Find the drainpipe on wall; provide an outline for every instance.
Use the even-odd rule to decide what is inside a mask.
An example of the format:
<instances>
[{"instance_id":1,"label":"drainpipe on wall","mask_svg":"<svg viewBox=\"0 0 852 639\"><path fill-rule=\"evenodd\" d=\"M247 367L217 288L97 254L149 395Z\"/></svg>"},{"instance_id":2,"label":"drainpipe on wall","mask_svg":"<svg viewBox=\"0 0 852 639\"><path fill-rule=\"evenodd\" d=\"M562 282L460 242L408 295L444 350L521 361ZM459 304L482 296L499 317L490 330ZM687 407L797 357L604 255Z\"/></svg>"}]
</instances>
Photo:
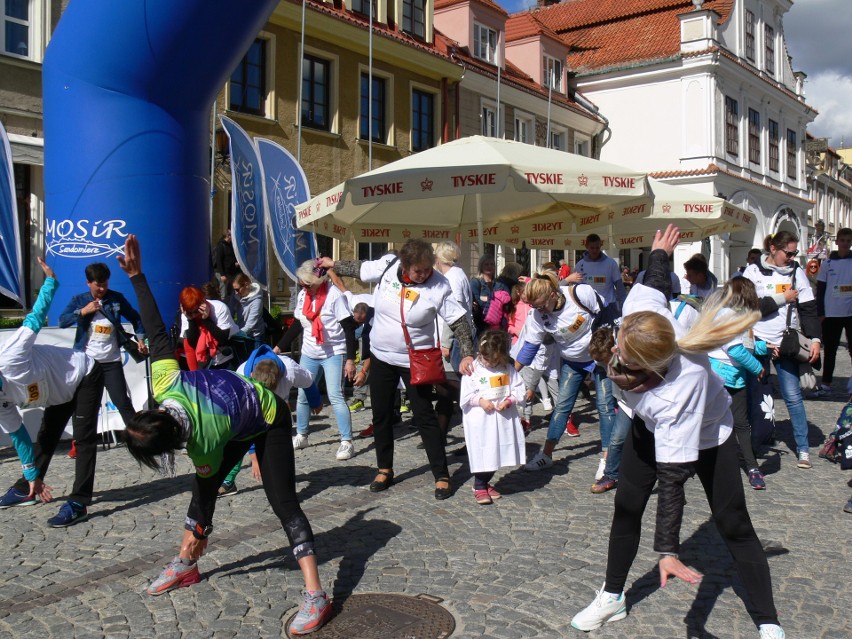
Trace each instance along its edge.
<instances>
[{"instance_id":1,"label":"drainpipe on wall","mask_svg":"<svg viewBox=\"0 0 852 639\"><path fill-rule=\"evenodd\" d=\"M606 133L606 138L601 141L599 147L599 152L607 142L611 139L612 133L609 127L609 120L600 112L599 107L595 105L588 100L577 91L573 91L571 96L573 100L585 108L593 112L604 124L604 130L597 136L602 136Z\"/></svg>"}]
</instances>

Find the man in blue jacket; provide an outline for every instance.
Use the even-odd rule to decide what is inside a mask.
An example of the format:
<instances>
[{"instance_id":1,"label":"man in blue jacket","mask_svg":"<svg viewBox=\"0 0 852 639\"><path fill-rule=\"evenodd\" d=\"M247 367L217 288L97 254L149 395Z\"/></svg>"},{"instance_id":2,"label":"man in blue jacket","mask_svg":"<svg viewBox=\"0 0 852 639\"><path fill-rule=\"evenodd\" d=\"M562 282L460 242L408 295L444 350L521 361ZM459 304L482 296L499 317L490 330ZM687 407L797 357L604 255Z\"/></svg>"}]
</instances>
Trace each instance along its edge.
<instances>
[{"instance_id":1,"label":"man in blue jacket","mask_svg":"<svg viewBox=\"0 0 852 639\"><path fill-rule=\"evenodd\" d=\"M74 342L74 349L85 353L101 364L105 387L125 424L136 412L132 404L124 374L121 350L117 334L121 327L121 316L132 324L141 354L148 352L144 343L145 336L140 315L122 294L109 289L110 270L105 263L94 263L86 266L85 273L89 290L73 297L59 318L59 326L65 328L76 325L77 329Z\"/></svg>"}]
</instances>

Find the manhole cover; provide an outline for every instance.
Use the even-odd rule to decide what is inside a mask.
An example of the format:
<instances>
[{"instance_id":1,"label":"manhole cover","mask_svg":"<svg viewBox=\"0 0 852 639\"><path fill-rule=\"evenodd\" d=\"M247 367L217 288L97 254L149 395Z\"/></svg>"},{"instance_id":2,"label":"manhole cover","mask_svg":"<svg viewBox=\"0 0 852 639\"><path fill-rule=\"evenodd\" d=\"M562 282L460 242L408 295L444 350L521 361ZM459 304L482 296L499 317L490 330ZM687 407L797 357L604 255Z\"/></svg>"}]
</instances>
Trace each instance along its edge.
<instances>
[{"instance_id":1,"label":"manhole cover","mask_svg":"<svg viewBox=\"0 0 852 639\"><path fill-rule=\"evenodd\" d=\"M374 593L370 594L356 594L345 597L336 597L333 601L333 616L325 626L311 635L312 639L443 639L451 636L455 628L455 621L451 614L438 604L441 599L427 595L410 596L397 594ZM286 628L295 616L295 612L286 622Z\"/></svg>"}]
</instances>

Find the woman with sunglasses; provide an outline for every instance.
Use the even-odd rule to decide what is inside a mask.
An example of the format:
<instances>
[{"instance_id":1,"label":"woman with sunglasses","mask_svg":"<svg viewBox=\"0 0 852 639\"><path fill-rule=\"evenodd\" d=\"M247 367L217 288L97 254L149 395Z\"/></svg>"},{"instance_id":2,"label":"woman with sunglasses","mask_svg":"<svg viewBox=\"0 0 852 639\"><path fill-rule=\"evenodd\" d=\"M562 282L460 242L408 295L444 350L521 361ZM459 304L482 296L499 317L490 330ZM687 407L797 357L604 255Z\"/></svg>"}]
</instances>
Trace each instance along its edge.
<instances>
[{"instance_id":1,"label":"woman with sunglasses","mask_svg":"<svg viewBox=\"0 0 852 639\"><path fill-rule=\"evenodd\" d=\"M523 343L518 350L517 363L529 367L546 335L552 336L560 353L562 361L559 373L559 391L550 420L546 441L542 449L523 467L530 472L553 467L553 452L565 428L586 375L591 372L596 386L595 398L600 421L602 449L607 449L615 418L615 403L610 383L603 369L593 361L588 349L592 334L591 327L595 313L602 311L602 302L591 285L581 284L560 287L556 273L546 272L536 275L526 284L522 298L532 309L525 323L526 334Z\"/></svg>"},{"instance_id":2,"label":"woman with sunglasses","mask_svg":"<svg viewBox=\"0 0 852 639\"><path fill-rule=\"evenodd\" d=\"M794 435L798 468L808 469L812 467L809 456L808 425L800 384L799 363L793 358L779 356L778 350L783 332L788 324L794 329L799 328L812 340L810 362L815 363L820 355L822 334L814 293L803 270L794 259L798 254L798 237L787 231L780 231L767 237L764 242L764 252L759 262L748 266L742 275L754 283L759 299L762 317L754 327L754 335L767 343L778 378L778 386L789 413ZM769 355L763 358L764 369L768 369Z\"/></svg>"},{"instance_id":3,"label":"woman with sunglasses","mask_svg":"<svg viewBox=\"0 0 852 639\"><path fill-rule=\"evenodd\" d=\"M236 318L237 323L240 329L253 343L251 350L258 348L263 342L265 337L265 327L263 317L263 293L261 288L257 283L253 283L248 275L239 272L232 281L233 294L229 302L229 307Z\"/></svg>"},{"instance_id":4,"label":"woman with sunglasses","mask_svg":"<svg viewBox=\"0 0 852 639\"><path fill-rule=\"evenodd\" d=\"M720 321L718 312L728 300L719 296L708 302L695 325L686 334L675 321L667 303L670 284L668 258L678 241L678 229L671 226L663 233L658 232L653 244L646 284L634 286L624 305L624 317L608 368L610 380L623 390L623 399L636 416L625 445L609 543L605 584L590 605L573 617L571 626L587 632L628 616L623 586L639 547L642 516L655 484L659 481L657 519L654 548L660 555L659 564L661 587L673 576L695 584L702 576L679 561L679 537L684 501L683 484L697 473L706 494L714 522L733 557L749 598L761 639L784 639L773 600L768 562L750 520L740 477L737 440L732 436L733 424L729 397L720 378L712 370L706 353L746 331L759 317L758 312L730 314Z\"/></svg>"}]
</instances>

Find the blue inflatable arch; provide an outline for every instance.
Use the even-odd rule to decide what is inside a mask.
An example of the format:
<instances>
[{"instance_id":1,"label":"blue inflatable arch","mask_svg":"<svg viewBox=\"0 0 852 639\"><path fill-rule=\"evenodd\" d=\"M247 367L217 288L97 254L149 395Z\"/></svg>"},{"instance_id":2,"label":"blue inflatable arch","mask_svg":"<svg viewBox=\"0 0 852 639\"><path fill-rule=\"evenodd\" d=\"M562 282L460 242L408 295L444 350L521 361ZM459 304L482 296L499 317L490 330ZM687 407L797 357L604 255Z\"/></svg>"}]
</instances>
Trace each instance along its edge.
<instances>
[{"instance_id":1,"label":"blue inflatable arch","mask_svg":"<svg viewBox=\"0 0 852 639\"><path fill-rule=\"evenodd\" d=\"M131 287L115 261L129 232L139 236L143 250L143 266L167 323L174 317L179 292L184 285L202 283L210 277L209 251L209 132L211 107L219 91L277 5L278 0L72 0L63 14L45 55L43 70L46 217L45 242L48 263L53 266L61 283L50 317L54 321L75 292L85 284L84 266L95 261L105 261L113 271L111 287L130 295Z\"/></svg>"}]
</instances>

